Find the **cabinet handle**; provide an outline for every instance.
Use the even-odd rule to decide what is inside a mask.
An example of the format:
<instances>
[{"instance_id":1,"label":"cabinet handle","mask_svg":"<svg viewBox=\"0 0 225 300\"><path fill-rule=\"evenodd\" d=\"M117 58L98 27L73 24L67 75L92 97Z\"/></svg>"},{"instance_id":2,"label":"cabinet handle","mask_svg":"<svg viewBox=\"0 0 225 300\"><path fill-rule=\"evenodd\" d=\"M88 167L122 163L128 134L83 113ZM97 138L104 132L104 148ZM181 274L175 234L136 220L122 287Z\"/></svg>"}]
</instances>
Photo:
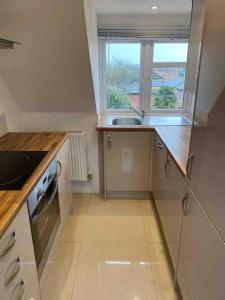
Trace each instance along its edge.
<instances>
[{"instance_id":1,"label":"cabinet handle","mask_svg":"<svg viewBox=\"0 0 225 300\"><path fill-rule=\"evenodd\" d=\"M5 286L7 286L16 276L19 272L20 270L20 258L18 257L15 262L15 269L5 280Z\"/></svg>"},{"instance_id":2,"label":"cabinet handle","mask_svg":"<svg viewBox=\"0 0 225 300\"><path fill-rule=\"evenodd\" d=\"M60 177L62 173L62 165L60 161L58 159L57 162L59 169L58 168L59 171L57 175L57 177Z\"/></svg>"},{"instance_id":3,"label":"cabinet handle","mask_svg":"<svg viewBox=\"0 0 225 300\"><path fill-rule=\"evenodd\" d=\"M112 147L111 136L109 133L107 136L107 141L108 149L111 149Z\"/></svg>"},{"instance_id":4,"label":"cabinet handle","mask_svg":"<svg viewBox=\"0 0 225 300\"><path fill-rule=\"evenodd\" d=\"M25 291L25 283L23 279L22 279L15 287L13 291L10 299L13 300L20 300L22 298Z\"/></svg>"},{"instance_id":5,"label":"cabinet handle","mask_svg":"<svg viewBox=\"0 0 225 300\"><path fill-rule=\"evenodd\" d=\"M182 208L183 212L186 217L189 215L191 207L190 208L190 204L188 208L188 203L192 204L191 203L189 198L189 194L187 193L186 193L183 198L182 201Z\"/></svg>"},{"instance_id":6,"label":"cabinet handle","mask_svg":"<svg viewBox=\"0 0 225 300\"><path fill-rule=\"evenodd\" d=\"M168 157L165 163L164 169L166 177L170 177L169 176L168 166L170 162L170 161Z\"/></svg>"},{"instance_id":7,"label":"cabinet handle","mask_svg":"<svg viewBox=\"0 0 225 300\"><path fill-rule=\"evenodd\" d=\"M14 230L13 233L8 245L7 245L5 249L0 252L0 257L3 257L5 255L12 249L16 242L16 234Z\"/></svg>"},{"instance_id":8,"label":"cabinet handle","mask_svg":"<svg viewBox=\"0 0 225 300\"><path fill-rule=\"evenodd\" d=\"M193 152L191 155L190 153L190 155L187 162L186 169L188 179L191 180L192 178L191 174L192 172L192 167L194 156Z\"/></svg>"},{"instance_id":9,"label":"cabinet handle","mask_svg":"<svg viewBox=\"0 0 225 300\"><path fill-rule=\"evenodd\" d=\"M161 142L157 142L157 146L159 149L163 149L164 148L162 143Z\"/></svg>"}]
</instances>

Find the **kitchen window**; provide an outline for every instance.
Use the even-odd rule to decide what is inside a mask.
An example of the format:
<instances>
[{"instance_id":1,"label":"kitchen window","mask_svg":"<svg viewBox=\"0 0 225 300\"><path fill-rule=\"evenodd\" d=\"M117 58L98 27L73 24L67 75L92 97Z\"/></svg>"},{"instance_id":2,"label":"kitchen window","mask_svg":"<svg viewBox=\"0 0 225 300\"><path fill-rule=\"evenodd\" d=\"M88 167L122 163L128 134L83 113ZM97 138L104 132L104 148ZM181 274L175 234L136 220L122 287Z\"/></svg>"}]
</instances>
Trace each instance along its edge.
<instances>
[{"instance_id":1,"label":"kitchen window","mask_svg":"<svg viewBox=\"0 0 225 300\"><path fill-rule=\"evenodd\" d=\"M119 39L115 40L111 39L100 39L100 83L103 112L121 112L128 111L130 107L142 109L148 112L183 112L185 107L184 98L184 92L188 46L187 40L179 40L174 41L164 40L157 41L132 39L123 40Z\"/></svg>"}]
</instances>

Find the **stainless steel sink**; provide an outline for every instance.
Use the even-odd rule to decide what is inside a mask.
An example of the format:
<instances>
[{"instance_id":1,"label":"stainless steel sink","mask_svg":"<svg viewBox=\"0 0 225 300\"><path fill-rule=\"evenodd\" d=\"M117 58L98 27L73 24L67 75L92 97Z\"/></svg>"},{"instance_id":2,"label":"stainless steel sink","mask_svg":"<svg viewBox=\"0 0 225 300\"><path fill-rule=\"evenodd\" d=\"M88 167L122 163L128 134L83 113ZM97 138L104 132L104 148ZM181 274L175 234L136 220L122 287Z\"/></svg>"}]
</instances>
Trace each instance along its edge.
<instances>
[{"instance_id":1,"label":"stainless steel sink","mask_svg":"<svg viewBox=\"0 0 225 300\"><path fill-rule=\"evenodd\" d=\"M112 120L112 125L120 125L120 126L122 125L127 126L132 125L130 126L135 125L142 125L142 121L140 119L134 118L116 118Z\"/></svg>"}]
</instances>

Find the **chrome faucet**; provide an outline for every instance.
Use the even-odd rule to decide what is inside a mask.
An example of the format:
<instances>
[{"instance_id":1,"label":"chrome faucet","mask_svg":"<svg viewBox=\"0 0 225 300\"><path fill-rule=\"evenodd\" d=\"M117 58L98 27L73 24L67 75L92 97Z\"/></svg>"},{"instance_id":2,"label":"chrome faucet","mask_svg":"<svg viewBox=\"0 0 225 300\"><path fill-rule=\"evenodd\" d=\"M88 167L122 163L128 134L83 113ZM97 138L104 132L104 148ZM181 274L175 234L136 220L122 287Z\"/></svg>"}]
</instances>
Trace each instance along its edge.
<instances>
[{"instance_id":1,"label":"chrome faucet","mask_svg":"<svg viewBox=\"0 0 225 300\"><path fill-rule=\"evenodd\" d=\"M138 110L133 107L130 107L129 109L134 111L135 112L143 119L145 115L145 111L142 109L143 110Z\"/></svg>"}]
</instances>

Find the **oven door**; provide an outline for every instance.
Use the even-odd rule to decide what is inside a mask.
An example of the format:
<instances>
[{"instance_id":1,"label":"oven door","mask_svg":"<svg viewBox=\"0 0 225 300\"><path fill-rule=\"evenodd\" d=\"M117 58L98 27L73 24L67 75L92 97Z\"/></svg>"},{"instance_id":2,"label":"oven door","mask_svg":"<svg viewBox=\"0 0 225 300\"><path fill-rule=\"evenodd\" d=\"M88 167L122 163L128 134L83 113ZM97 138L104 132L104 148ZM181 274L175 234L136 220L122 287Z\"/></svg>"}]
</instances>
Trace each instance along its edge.
<instances>
[{"instance_id":1,"label":"oven door","mask_svg":"<svg viewBox=\"0 0 225 300\"><path fill-rule=\"evenodd\" d=\"M45 193L42 197L32 215L30 220L31 224L31 228L34 246L35 255L38 271L39 277L42 272L49 253L51 244L54 238L58 228L60 221L60 212L58 192L57 177L55 177L47 189Z\"/></svg>"}]
</instances>

